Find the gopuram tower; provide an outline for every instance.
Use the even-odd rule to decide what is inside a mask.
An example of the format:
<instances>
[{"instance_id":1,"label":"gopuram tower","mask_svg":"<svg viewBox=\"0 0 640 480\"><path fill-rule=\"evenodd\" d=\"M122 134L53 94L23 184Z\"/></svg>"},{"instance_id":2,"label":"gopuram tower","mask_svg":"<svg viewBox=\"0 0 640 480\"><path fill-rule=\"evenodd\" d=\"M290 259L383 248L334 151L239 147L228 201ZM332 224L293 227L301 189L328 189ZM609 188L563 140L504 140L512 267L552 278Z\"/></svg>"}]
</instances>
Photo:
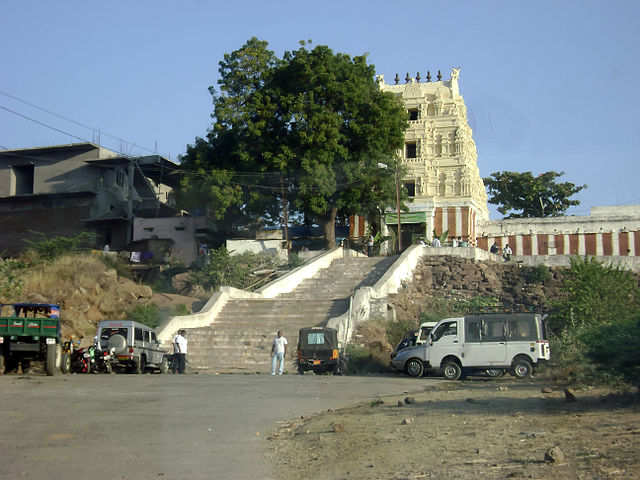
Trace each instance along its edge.
<instances>
[{"instance_id":1,"label":"gopuram tower","mask_svg":"<svg viewBox=\"0 0 640 480\"><path fill-rule=\"evenodd\" d=\"M408 203L410 211L401 213L402 242L404 247L409 246L417 236L431 240L434 232L439 236L446 232L448 237L461 237L463 241L475 244L477 222L489 218L486 191L477 166L477 151L467 119L466 105L459 91L458 81L460 68L452 68L450 80L443 80L439 70L435 81L431 81L431 73L427 72L426 81L422 81L419 72L414 79L407 74L403 85L396 74L394 85L385 83L383 76L376 77L381 90L391 92L402 99L409 115L409 126L406 132L404 150L398 153L407 170L401 181L400 187L406 189L412 202ZM397 230L397 213L386 213L383 228Z\"/></svg>"}]
</instances>

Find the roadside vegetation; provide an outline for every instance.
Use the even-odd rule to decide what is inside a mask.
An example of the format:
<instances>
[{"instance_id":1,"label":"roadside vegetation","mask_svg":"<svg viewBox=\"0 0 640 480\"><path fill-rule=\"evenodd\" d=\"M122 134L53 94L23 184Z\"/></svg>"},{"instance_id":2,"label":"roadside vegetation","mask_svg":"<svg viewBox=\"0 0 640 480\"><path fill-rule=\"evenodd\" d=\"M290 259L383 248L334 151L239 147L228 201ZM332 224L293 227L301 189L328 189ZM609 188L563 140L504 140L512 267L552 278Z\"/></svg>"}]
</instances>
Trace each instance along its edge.
<instances>
[{"instance_id":1,"label":"roadside vegetation","mask_svg":"<svg viewBox=\"0 0 640 480\"><path fill-rule=\"evenodd\" d=\"M559 299L550 301L542 308L548 315L546 323L551 345L550 373L563 382L592 385L599 384L640 384L640 289L637 275L613 265L605 265L595 260L576 257L572 260L571 267L565 272ZM422 322L433 321L479 311L498 311L508 305L502 305L499 298L480 296L461 298L451 295L446 298L431 296L421 308L423 312L419 318L391 322L380 319L373 319L360 327L354 343L349 346L350 363L349 368L352 373L376 373L389 371L389 353L408 330L417 329ZM522 270L528 282L543 282L549 278L548 267L541 266Z\"/></svg>"},{"instance_id":2,"label":"roadside vegetation","mask_svg":"<svg viewBox=\"0 0 640 480\"><path fill-rule=\"evenodd\" d=\"M206 300L223 285L250 290L260 287L270 279L304 263L298 255L292 255L288 262L277 261L273 256L249 253L233 255L223 247L210 251L209 257L200 264L187 265L176 261L163 265L150 266L144 277L133 273L127 261L116 255L104 255L99 251L91 250L94 236L84 233L71 238L59 236L28 241L28 248L17 258L0 260L0 303L28 302L59 303L63 308L63 329L78 336L93 336L96 322L95 311L107 312L110 318L127 318L156 328L166 316L190 314L190 310L184 302L162 309L150 299L152 293L180 294L184 296ZM136 292L136 285L150 294L141 295ZM133 294L122 290L125 283L133 290Z\"/></svg>"}]
</instances>

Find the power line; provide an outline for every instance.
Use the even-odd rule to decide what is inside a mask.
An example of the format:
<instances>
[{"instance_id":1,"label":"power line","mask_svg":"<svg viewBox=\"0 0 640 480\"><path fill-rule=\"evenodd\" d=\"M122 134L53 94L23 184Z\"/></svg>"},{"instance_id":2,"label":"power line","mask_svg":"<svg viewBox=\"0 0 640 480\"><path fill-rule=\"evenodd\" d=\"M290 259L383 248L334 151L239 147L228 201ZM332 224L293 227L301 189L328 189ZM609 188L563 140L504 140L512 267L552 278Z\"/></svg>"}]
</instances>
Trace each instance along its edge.
<instances>
[{"instance_id":1,"label":"power line","mask_svg":"<svg viewBox=\"0 0 640 480\"><path fill-rule=\"evenodd\" d=\"M40 125L58 132L72 137L85 142L91 143L86 139L77 136L54 127L45 123L32 118L10 109L6 107L0 105L0 109L4 110L28 120Z\"/></svg>"},{"instance_id":2,"label":"power line","mask_svg":"<svg viewBox=\"0 0 640 480\"><path fill-rule=\"evenodd\" d=\"M20 102L44 112L67 121L84 128L99 132L99 135L103 135L107 137L127 144L132 147L136 147L151 153L156 153L156 151L136 144L119 137L110 134L90 126L74 120L52 111L5 92L0 90L0 94L1 94Z\"/></svg>"}]
</instances>

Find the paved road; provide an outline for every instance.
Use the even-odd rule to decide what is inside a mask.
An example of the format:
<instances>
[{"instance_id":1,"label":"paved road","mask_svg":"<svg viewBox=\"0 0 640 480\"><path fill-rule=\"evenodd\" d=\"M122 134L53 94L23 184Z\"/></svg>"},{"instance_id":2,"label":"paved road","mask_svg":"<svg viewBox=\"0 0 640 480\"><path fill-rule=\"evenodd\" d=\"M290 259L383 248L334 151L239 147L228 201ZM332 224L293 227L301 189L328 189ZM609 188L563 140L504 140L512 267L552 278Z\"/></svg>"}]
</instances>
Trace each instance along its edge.
<instances>
[{"instance_id":1,"label":"paved road","mask_svg":"<svg viewBox=\"0 0 640 480\"><path fill-rule=\"evenodd\" d=\"M441 380L400 377L362 377L241 375L67 375L55 377L6 375L0 378L0 479L58 479L67 478L108 479L225 479L272 478L267 437L273 432L277 421L290 420L331 408L336 409L376 397L418 391Z\"/></svg>"}]
</instances>

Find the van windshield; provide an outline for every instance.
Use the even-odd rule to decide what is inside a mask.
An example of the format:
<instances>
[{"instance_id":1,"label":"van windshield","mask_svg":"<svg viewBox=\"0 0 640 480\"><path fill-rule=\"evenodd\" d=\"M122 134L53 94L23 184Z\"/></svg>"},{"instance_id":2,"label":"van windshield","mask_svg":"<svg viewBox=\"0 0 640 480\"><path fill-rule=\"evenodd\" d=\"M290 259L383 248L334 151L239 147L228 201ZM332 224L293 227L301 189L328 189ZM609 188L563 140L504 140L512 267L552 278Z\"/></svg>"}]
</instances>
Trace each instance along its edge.
<instances>
[{"instance_id":1,"label":"van windshield","mask_svg":"<svg viewBox=\"0 0 640 480\"><path fill-rule=\"evenodd\" d=\"M453 336L457 335L457 324L456 320L451 322L441 323L432 333L432 338L434 342L438 341L442 337L451 335Z\"/></svg>"}]
</instances>

